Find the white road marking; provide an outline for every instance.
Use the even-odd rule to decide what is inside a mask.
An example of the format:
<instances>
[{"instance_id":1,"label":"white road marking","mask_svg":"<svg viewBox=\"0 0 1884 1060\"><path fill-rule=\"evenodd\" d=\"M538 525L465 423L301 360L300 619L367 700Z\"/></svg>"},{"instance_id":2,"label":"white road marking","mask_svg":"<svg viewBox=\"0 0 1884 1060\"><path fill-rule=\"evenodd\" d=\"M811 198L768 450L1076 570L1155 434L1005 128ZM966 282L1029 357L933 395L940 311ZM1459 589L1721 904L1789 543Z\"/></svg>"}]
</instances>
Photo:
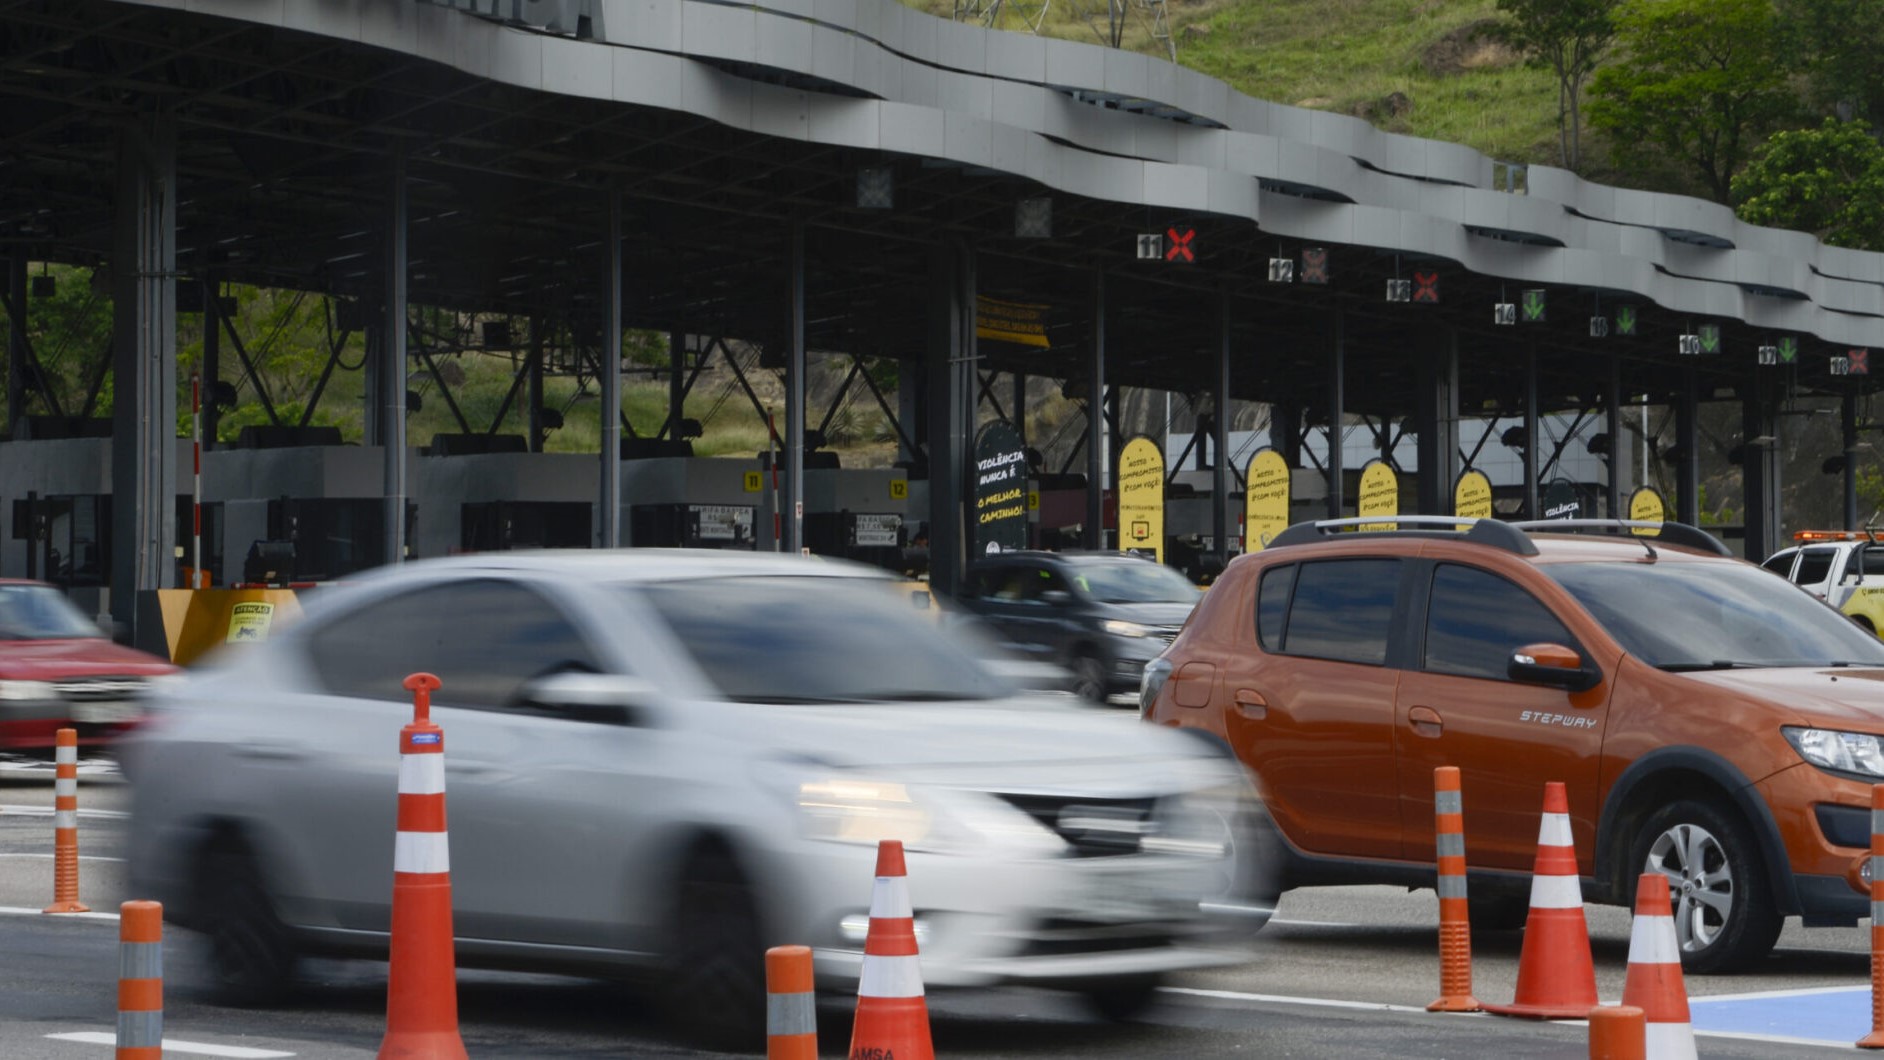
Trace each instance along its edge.
<instances>
[{"instance_id":1,"label":"white road marking","mask_svg":"<svg viewBox=\"0 0 1884 1060\"><path fill-rule=\"evenodd\" d=\"M238 1060L271 1060L296 1056L294 1052L181 1041L166 1036L160 1045L164 1055L185 1054L231 1058ZM71 1032L45 1035L47 1039L116 1046L116 1037L114 1032Z\"/></svg>"}]
</instances>

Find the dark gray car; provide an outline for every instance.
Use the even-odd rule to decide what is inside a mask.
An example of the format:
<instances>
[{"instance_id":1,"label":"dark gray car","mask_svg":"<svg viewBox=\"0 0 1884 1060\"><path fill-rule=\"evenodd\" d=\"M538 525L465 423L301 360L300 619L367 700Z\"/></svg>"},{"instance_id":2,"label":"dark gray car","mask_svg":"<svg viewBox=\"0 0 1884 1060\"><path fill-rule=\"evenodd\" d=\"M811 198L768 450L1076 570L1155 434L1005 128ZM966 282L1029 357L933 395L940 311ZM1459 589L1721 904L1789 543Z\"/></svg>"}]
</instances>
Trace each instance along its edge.
<instances>
[{"instance_id":1,"label":"dark gray car","mask_svg":"<svg viewBox=\"0 0 1884 1060\"><path fill-rule=\"evenodd\" d=\"M983 618L998 636L1028 657L1054 662L1074 674L1074 689L1085 699L1102 703L1119 694L1137 692L1144 665L1164 651L1193 609L1201 591L1174 569L1148 559L1117 552L1012 551L981 556L970 563L957 599L961 607Z\"/></svg>"}]
</instances>

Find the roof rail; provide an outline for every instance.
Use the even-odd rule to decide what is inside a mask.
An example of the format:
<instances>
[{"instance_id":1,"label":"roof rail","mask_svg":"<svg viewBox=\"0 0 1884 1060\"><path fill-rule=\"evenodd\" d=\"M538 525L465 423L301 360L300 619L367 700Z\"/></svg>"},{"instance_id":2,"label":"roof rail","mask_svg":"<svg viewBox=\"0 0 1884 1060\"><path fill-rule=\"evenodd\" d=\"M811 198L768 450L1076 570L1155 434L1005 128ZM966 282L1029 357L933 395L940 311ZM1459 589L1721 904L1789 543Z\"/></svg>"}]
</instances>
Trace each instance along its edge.
<instances>
[{"instance_id":1,"label":"roof rail","mask_svg":"<svg viewBox=\"0 0 1884 1060\"><path fill-rule=\"evenodd\" d=\"M1693 525L1669 521L1658 522L1626 519L1585 518L1520 521L1509 525L1526 532L1546 532L1596 530L1615 536L1627 535L1638 538L1653 538L1667 544L1690 547L1722 556L1733 557L1734 553L1717 537ZM1637 529L1655 530L1655 534L1634 534Z\"/></svg>"},{"instance_id":2,"label":"roof rail","mask_svg":"<svg viewBox=\"0 0 1884 1060\"><path fill-rule=\"evenodd\" d=\"M1308 521L1291 525L1269 542L1268 548L1307 543L1324 539L1345 531L1358 531L1362 528L1391 524L1396 529L1365 531L1371 534L1428 537L1460 537L1521 555L1537 555L1538 551L1527 535L1509 523L1490 518L1420 515L1376 515L1363 517Z\"/></svg>"}]
</instances>

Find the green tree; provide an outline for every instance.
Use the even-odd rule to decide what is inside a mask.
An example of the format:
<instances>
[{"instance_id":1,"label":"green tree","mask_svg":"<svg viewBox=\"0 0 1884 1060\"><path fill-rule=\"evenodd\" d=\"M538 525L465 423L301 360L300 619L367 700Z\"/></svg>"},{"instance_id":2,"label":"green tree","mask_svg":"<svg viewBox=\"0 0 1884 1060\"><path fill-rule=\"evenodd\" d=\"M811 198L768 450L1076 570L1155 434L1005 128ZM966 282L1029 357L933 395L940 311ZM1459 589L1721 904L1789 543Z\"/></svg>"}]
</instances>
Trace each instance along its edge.
<instances>
[{"instance_id":1,"label":"green tree","mask_svg":"<svg viewBox=\"0 0 1884 1060\"><path fill-rule=\"evenodd\" d=\"M1842 112L1839 116L1863 119L1872 129L1884 129L1884 64L1877 60L1884 51L1884 0L1778 0L1787 22L1797 28L1812 59L1806 70L1815 102L1827 112Z\"/></svg>"},{"instance_id":2,"label":"green tree","mask_svg":"<svg viewBox=\"0 0 1884 1060\"><path fill-rule=\"evenodd\" d=\"M1495 27L1492 34L1525 56L1530 65L1552 69L1557 78L1560 162L1565 168L1576 169L1580 161L1581 101L1583 85L1593 72L1617 31L1612 17L1619 0L1497 0L1496 8L1510 19Z\"/></svg>"},{"instance_id":3,"label":"green tree","mask_svg":"<svg viewBox=\"0 0 1884 1060\"><path fill-rule=\"evenodd\" d=\"M1730 202L1732 178L1766 135L1799 113L1790 77L1794 50L1790 32L1770 0L1626 0L1615 15L1622 58L1593 75L1588 114L1592 127L1608 131L1617 160L1623 166L1653 166L1657 151L1678 161L1716 201Z\"/></svg>"},{"instance_id":4,"label":"green tree","mask_svg":"<svg viewBox=\"0 0 1884 1060\"><path fill-rule=\"evenodd\" d=\"M1884 148L1857 119L1843 122L1828 118L1820 128L1776 132L1731 184L1738 216L1751 223L1811 232L1828 244L1862 250L1884 250Z\"/></svg>"}]
</instances>

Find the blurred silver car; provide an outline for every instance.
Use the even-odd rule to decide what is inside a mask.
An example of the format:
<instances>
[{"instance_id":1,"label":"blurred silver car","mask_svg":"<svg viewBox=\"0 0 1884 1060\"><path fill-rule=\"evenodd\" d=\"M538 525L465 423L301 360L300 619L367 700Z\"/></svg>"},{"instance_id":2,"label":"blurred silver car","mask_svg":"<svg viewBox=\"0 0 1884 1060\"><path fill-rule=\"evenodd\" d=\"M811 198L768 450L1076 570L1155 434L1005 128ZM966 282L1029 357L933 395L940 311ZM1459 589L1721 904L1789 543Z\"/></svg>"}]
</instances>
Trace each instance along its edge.
<instances>
[{"instance_id":1,"label":"blurred silver car","mask_svg":"<svg viewBox=\"0 0 1884 1060\"><path fill-rule=\"evenodd\" d=\"M927 986L1021 983L1076 989L1113 1017L1135 1011L1167 973L1249 960L1248 936L1269 916L1264 820L1246 774L1221 744L1085 709L1072 696L1022 693L965 635L940 627L877 571L838 562L760 554L641 549L462 556L381 569L312 598L304 618L257 647L181 677L150 697L151 720L121 754L133 791L131 892L161 901L170 920L207 935L222 1001L262 1002L281 993L302 954L386 955L400 730L413 716L403 677L423 669L441 677L431 716L445 731L450 865L459 964L645 978L665 993L665 1007L710 1041L763 1042L763 949L787 941L811 945L822 985L852 990L860 967L879 838L903 840Z\"/></svg>"}]
</instances>

